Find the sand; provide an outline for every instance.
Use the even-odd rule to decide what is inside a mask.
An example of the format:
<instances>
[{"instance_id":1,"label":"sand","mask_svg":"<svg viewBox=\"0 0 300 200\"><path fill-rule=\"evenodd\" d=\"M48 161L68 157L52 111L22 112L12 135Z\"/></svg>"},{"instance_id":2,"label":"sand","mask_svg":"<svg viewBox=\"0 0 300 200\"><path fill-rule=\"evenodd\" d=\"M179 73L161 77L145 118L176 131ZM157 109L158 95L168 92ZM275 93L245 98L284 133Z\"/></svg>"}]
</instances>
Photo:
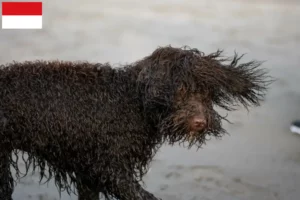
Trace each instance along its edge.
<instances>
[{"instance_id":1,"label":"sand","mask_svg":"<svg viewBox=\"0 0 300 200\"><path fill-rule=\"evenodd\" d=\"M119 64L134 61L147 55L157 47L171 44L175 46L188 45L209 53L218 49L224 49L227 56L233 55L234 51L246 53L245 61L253 58L267 61L263 64L277 80L272 86L262 107L251 109L249 113L244 109L228 114L233 124L223 123L230 134L219 140L212 139L198 151L177 146L164 146L157 155L149 173L145 178L145 187L159 197L166 200L300 200L300 136L289 132L289 123L300 116L300 52L297 47L300 43L300 31L299 27L300 11L300 1L216 0L203 0L193 1L175 0L153 1L131 0L80 0L64 1L52 0L44 2L44 28L40 30L0 30L0 60L3 64L14 60L19 61L42 59L87 60L93 62L109 62ZM37 174L23 178L17 186L13 196L14 200L54 200L60 198L53 182L39 187ZM77 199L62 193L61 200Z\"/></svg>"}]
</instances>

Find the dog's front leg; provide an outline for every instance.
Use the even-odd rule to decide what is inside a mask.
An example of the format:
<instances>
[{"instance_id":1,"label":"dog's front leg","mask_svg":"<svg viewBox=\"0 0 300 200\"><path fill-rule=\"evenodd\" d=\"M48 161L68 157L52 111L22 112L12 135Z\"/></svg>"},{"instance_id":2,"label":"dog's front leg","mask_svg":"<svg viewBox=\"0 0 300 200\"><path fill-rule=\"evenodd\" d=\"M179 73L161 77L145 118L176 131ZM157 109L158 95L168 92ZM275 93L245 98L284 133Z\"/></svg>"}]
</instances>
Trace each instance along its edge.
<instances>
[{"instance_id":1,"label":"dog's front leg","mask_svg":"<svg viewBox=\"0 0 300 200\"><path fill-rule=\"evenodd\" d=\"M157 198L154 196L154 195L144 189L140 186L140 193L142 197L142 199L147 200L162 200Z\"/></svg>"},{"instance_id":2,"label":"dog's front leg","mask_svg":"<svg viewBox=\"0 0 300 200\"><path fill-rule=\"evenodd\" d=\"M12 200L12 195L14 187L14 183L13 178L10 171L10 164L9 159L11 151L6 151L2 149L2 151L0 151L0 199L3 200Z\"/></svg>"},{"instance_id":3,"label":"dog's front leg","mask_svg":"<svg viewBox=\"0 0 300 200\"><path fill-rule=\"evenodd\" d=\"M160 200L154 196L154 195L142 188L142 186L136 181L133 182L129 181L121 180L116 183L116 187L114 189L115 191L113 192L116 196L118 199L123 200Z\"/></svg>"}]
</instances>

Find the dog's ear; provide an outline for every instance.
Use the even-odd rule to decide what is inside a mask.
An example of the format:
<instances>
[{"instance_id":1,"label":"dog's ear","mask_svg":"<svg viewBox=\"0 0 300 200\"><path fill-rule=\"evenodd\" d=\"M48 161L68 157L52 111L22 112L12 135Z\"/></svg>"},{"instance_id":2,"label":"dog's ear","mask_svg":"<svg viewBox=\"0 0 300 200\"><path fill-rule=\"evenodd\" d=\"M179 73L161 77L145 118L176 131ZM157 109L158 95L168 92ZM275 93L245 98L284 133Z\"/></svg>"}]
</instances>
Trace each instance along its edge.
<instances>
[{"instance_id":1,"label":"dog's ear","mask_svg":"<svg viewBox=\"0 0 300 200\"><path fill-rule=\"evenodd\" d=\"M155 126L157 125L160 119L164 118L165 113L168 111L170 102L170 95L168 95L172 88L169 88L170 84L168 79L163 79L164 75L162 71L160 70L158 65L154 64L147 60L143 60L143 61L137 64L141 65L141 69L138 75L137 80L137 91L140 97L143 108L142 108L146 118Z\"/></svg>"},{"instance_id":2,"label":"dog's ear","mask_svg":"<svg viewBox=\"0 0 300 200\"><path fill-rule=\"evenodd\" d=\"M151 61L146 58L147 59L145 59L138 63L138 65L142 65L139 73L137 79L137 87L138 91L142 98L144 106L149 108L153 106L166 106L166 104L170 101L169 99L170 97L169 93L173 89L169 87L173 84L171 84L171 80L166 78L166 74L162 67L154 62Z\"/></svg>"},{"instance_id":3,"label":"dog's ear","mask_svg":"<svg viewBox=\"0 0 300 200\"><path fill-rule=\"evenodd\" d=\"M237 103L241 103L246 109L249 105L259 106L264 97L269 84L275 80L273 78L267 75L267 70L260 68L262 62L255 61L251 61L246 63L238 63L244 55L239 56L235 53L234 57L231 59L221 57L222 50L217 52L209 55L204 57L204 58L209 64L212 70L215 74L213 76L212 86L214 87L212 97L213 101L218 105L228 110L233 110L233 106Z\"/></svg>"}]
</instances>

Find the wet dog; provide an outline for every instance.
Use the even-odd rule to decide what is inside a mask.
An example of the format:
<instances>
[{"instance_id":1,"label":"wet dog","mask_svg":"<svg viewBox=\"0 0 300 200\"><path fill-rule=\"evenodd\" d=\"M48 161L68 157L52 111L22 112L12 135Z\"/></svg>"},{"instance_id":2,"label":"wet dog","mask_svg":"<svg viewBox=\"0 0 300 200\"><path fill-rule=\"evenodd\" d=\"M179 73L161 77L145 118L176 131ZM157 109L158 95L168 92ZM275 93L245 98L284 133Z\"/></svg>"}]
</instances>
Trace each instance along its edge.
<instances>
[{"instance_id":1,"label":"wet dog","mask_svg":"<svg viewBox=\"0 0 300 200\"><path fill-rule=\"evenodd\" d=\"M35 169L40 171L41 180L53 178L59 190L73 191L73 186L77 188L80 200L96 200L101 193L108 199L114 198L128 200L156 200L156 197L142 188L139 184L158 148L164 143L187 143L189 147L195 146L199 147L204 144L208 136L220 137L226 132L222 127L222 121L227 119L215 112L215 105L230 111L239 103L247 108L252 105L258 106L263 99L270 80L265 71L259 67L261 63L255 61L239 64L241 57L236 55L231 59L222 57L221 51L206 55L198 50L189 48L175 48L168 46L158 48L150 55L132 64L119 68L113 68L108 64L96 64L84 62L44 61L25 62L21 63L15 62L1 67L0 74L0 200L11 200L14 186L14 180L10 171L11 166L15 168L19 179L18 157L26 152L28 156L23 158L26 165L26 175L30 164ZM12 152L16 155L18 159L13 159Z\"/></svg>"}]
</instances>

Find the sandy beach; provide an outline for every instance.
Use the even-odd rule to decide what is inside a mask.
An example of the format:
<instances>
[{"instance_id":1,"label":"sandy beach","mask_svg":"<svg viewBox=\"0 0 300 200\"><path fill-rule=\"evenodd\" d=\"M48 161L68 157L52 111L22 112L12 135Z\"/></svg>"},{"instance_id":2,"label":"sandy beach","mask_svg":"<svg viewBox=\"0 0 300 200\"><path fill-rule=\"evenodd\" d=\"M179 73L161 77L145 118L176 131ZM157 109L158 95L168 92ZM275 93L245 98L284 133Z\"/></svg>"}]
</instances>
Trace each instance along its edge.
<instances>
[{"instance_id":1,"label":"sandy beach","mask_svg":"<svg viewBox=\"0 0 300 200\"><path fill-rule=\"evenodd\" d=\"M228 114L233 124L223 123L230 134L225 136L220 140L213 139L199 150L175 146L164 146L155 157L150 171L145 178L145 188L164 200L300 200L300 135L289 133L289 126L291 121L300 117L300 40L300 2L295 0L282 1L276 0L197 0L166 0L162 1L130 0L64 0L43 1L43 30L0 30L0 61L2 65L8 62L40 59L80 60L95 62L109 62L117 65L132 62L149 54L157 47L171 44L178 47L188 45L208 53L223 49L226 55L231 56L235 51L246 54L244 61L254 59L265 61L263 65L277 81L273 83L261 107L250 109L250 113L243 109ZM14 200L75 200L76 196L64 193L60 196L53 182L43 185L38 184L38 174L25 176L17 186L13 195Z\"/></svg>"}]
</instances>

